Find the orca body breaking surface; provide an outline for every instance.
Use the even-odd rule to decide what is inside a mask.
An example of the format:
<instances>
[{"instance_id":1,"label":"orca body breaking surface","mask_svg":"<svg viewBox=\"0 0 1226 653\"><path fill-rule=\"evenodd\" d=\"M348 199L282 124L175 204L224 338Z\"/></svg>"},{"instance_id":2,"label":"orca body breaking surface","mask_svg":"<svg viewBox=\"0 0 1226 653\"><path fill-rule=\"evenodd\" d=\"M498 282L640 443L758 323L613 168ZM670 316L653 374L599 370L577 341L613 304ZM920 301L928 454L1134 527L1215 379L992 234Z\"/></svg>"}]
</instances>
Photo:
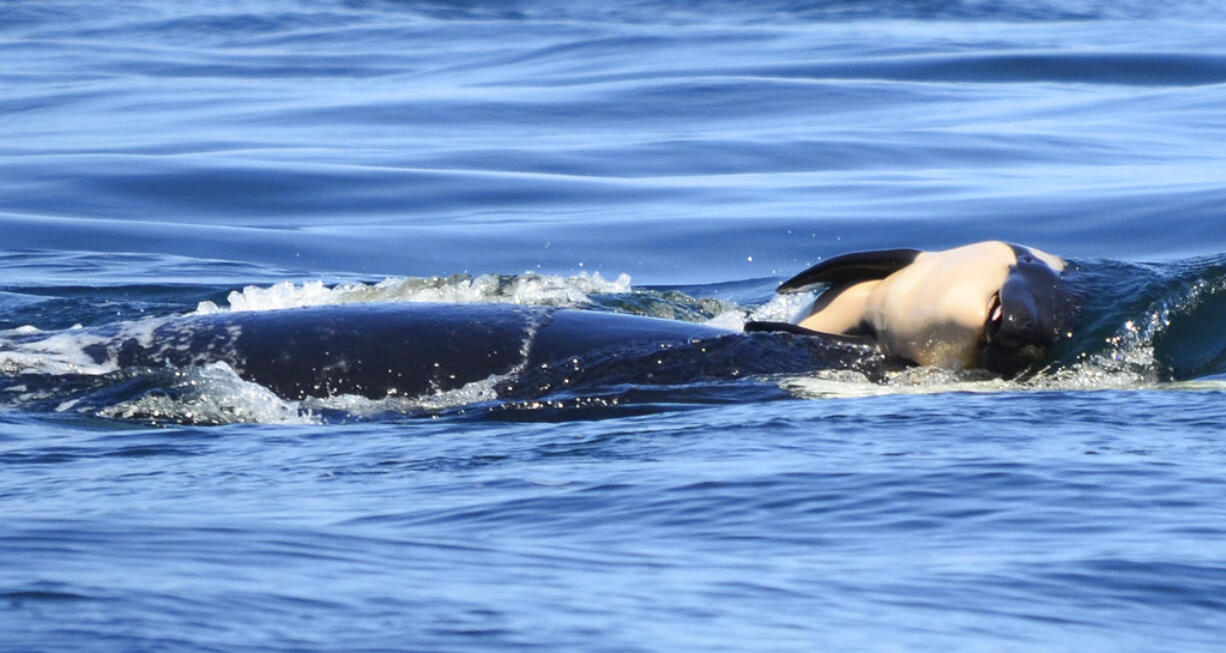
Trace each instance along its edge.
<instances>
[{"instance_id":1,"label":"orca body breaking surface","mask_svg":"<svg viewBox=\"0 0 1226 653\"><path fill-rule=\"evenodd\" d=\"M783 334L748 334L687 322L586 310L500 304L387 303L383 304L348 304L170 318L139 335L120 329L105 341L84 348L96 363L121 367L184 367L226 363L243 379L258 383L287 399L355 394L367 397L420 396L454 389L495 376L499 378L498 396L533 396L580 385L689 383L703 380L738 379L748 375L803 372L829 368L857 368L872 376L880 374L882 361L872 348L840 340Z\"/></svg>"}]
</instances>

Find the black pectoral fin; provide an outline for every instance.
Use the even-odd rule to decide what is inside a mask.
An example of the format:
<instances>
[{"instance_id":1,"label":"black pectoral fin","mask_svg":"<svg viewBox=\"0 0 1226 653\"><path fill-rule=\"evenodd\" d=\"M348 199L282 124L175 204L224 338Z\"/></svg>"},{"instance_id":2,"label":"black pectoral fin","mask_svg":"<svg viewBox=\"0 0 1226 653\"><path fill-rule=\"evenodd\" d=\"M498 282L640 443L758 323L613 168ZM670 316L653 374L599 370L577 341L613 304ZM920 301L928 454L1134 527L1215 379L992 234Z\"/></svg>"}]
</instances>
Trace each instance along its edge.
<instances>
[{"instance_id":1,"label":"black pectoral fin","mask_svg":"<svg viewBox=\"0 0 1226 653\"><path fill-rule=\"evenodd\" d=\"M802 291L819 284L836 284L881 279L912 263L922 251L913 249L890 249L848 253L831 258L816 264L784 282L777 288L776 292L783 293Z\"/></svg>"}]
</instances>

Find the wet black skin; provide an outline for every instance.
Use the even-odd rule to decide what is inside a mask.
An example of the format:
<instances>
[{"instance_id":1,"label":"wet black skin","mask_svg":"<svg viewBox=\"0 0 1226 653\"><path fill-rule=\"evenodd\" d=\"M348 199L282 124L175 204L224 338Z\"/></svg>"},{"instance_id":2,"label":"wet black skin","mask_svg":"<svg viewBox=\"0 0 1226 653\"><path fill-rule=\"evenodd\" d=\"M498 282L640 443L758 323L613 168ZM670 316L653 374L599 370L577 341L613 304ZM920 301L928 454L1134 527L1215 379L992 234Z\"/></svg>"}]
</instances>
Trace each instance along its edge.
<instances>
[{"instance_id":1,"label":"wet black skin","mask_svg":"<svg viewBox=\"0 0 1226 653\"><path fill-rule=\"evenodd\" d=\"M96 335L109 337L84 349L98 363L113 361L123 368L182 368L225 362L243 379L257 383L291 400L342 394L374 397L428 395L499 375L506 379L496 388L500 397L542 397L561 388L613 386L619 384L684 384L707 380L736 380L749 375L809 372L820 369L859 369L872 378L880 378L884 362L869 345L838 337L811 338L785 334L744 334L694 323L596 311L496 304L440 304L399 302L380 304L349 304L186 317L166 320L145 337L124 336L123 325L101 326Z\"/></svg>"}]
</instances>

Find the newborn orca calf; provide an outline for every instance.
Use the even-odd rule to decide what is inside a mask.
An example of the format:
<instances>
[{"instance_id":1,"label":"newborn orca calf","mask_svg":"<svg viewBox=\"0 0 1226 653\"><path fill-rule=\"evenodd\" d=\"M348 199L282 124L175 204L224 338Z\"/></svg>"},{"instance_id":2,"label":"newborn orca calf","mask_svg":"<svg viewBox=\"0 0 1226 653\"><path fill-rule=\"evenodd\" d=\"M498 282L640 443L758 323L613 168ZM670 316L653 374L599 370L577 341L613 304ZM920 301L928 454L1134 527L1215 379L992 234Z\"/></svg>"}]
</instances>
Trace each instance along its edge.
<instances>
[{"instance_id":1,"label":"newborn orca calf","mask_svg":"<svg viewBox=\"0 0 1226 653\"><path fill-rule=\"evenodd\" d=\"M793 324L750 322L746 331L782 330L797 333L834 334L874 343L884 355L920 365L958 369L981 368L1006 376L1015 375L1047 359L1053 344L1072 335L1071 326L1077 310L1077 298L1068 287L1063 259L1039 250L993 240L940 251L901 249L849 253L820 262L779 285L778 293L800 292L824 285L825 289Z\"/></svg>"}]
</instances>

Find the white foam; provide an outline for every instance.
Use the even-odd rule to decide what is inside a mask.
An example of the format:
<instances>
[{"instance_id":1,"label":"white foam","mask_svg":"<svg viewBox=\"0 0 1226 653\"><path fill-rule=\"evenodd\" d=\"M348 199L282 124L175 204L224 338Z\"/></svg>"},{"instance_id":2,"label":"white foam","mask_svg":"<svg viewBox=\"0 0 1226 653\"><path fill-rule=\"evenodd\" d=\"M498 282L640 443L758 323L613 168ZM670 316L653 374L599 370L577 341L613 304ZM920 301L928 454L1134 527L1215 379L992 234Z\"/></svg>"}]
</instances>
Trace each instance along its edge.
<instances>
[{"instance_id":1,"label":"white foam","mask_svg":"<svg viewBox=\"0 0 1226 653\"><path fill-rule=\"evenodd\" d=\"M1023 389L1022 385L991 377L980 371L958 372L934 367L913 367L890 373L884 382L871 381L861 373L850 370L823 370L810 375L784 378L779 383L781 388L799 398L814 399L851 398L875 396L937 394L948 392L967 392L990 393Z\"/></svg>"},{"instance_id":2,"label":"white foam","mask_svg":"<svg viewBox=\"0 0 1226 653\"><path fill-rule=\"evenodd\" d=\"M448 277L410 278L388 278L375 284L347 283L329 287L318 281L297 284L287 281L267 287L251 286L230 293L227 298L228 306L221 307L211 301L201 302L196 309L197 315L224 312L259 311L296 307L371 302L505 303L554 306L584 306L592 303L590 295L598 293L631 293L630 276L623 273L613 280L606 280L597 272L568 277L530 273L519 275L456 275Z\"/></svg>"},{"instance_id":3,"label":"white foam","mask_svg":"<svg viewBox=\"0 0 1226 653\"><path fill-rule=\"evenodd\" d=\"M88 330L78 324L66 330L55 332L44 332L32 326L24 326L0 334L0 374L40 374L55 375L74 374L101 375L116 371L120 367L109 348L116 343L134 339L143 347L149 348L155 345L156 328L175 318L169 317L141 319L120 324L109 335ZM86 351L92 348L97 352L107 352L108 358L100 361ZM28 337L46 334L34 339Z\"/></svg>"},{"instance_id":4,"label":"white foam","mask_svg":"<svg viewBox=\"0 0 1226 653\"><path fill-rule=\"evenodd\" d=\"M338 395L329 397L304 399L300 404L303 408L314 412L339 411L355 417L369 417L389 413L409 414L423 412L437 412L497 400L497 385L506 381L511 375L492 375L481 380L468 383L459 388L441 391L414 397L392 396L376 399L355 395Z\"/></svg>"},{"instance_id":5,"label":"white foam","mask_svg":"<svg viewBox=\"0 0 1226 653\"><path fill-rule=\"evenodd\" d=\"M96 362L86 351L88 347L105 343L109 339L81 331L72 330L51 334L44 338L31 341L14 341L0 337L0 372L6 375L33 374L63 375L68 374L103 374L115 371L117 367L113 361Z\"/></svg>"},{"instance_id":6,"label":"white foam","mask_svg":"<svg viewBox=\"0 0 1226 653\"><path fill-rule=\"evenodd\" d=\"M764 321L785 322L792 321L797 313L813 301L812 295L807 293L791 293L780 295L774 295L766 303L756 306L742 306L728 308L705 323L710 326L732 330L742 330L746 321Z\"/></svg>"},{"instance_id":7,"label":"white foam","mask_svg":"<svg viewBox=\"0 0 1226 653\"><path fill-rule=\"evenodd\" d=\"M827 370L804 376L788 377L778 382L781 388L800 398L824 399L909 394L936 394L948 392L992 393L1007 392L1075 392L1108 390L1189 389L1220 389L1226 387L1226 382L1201 380L1175 383L1163 381L1160 377L1152 346L1145 344L1130 344L1108 352L1090 355L1070 366L1054 370L1042 371L1026 380L1008 380L992 377L988 372L980 370L956 371L930 367L912 367L888 373L884 382L874 382L853 371Z\"/></svg>"},{"instance_id":8,"label":"white foam","mask_svg":"<svg viewBox=\"0 0 1226 653\"><path fill-rule=\"evenodd\" d=\"M176 379L167 393L150 394L98 410L97 415L113 418L149 420L156 422L207 424L251 423L274 424L310 424L320 422L316 416L297 402L282 399L261 385L243 380L226 363L216 363L201 367L188 368L175 373Z\"/></svg>"}]
</instances>

